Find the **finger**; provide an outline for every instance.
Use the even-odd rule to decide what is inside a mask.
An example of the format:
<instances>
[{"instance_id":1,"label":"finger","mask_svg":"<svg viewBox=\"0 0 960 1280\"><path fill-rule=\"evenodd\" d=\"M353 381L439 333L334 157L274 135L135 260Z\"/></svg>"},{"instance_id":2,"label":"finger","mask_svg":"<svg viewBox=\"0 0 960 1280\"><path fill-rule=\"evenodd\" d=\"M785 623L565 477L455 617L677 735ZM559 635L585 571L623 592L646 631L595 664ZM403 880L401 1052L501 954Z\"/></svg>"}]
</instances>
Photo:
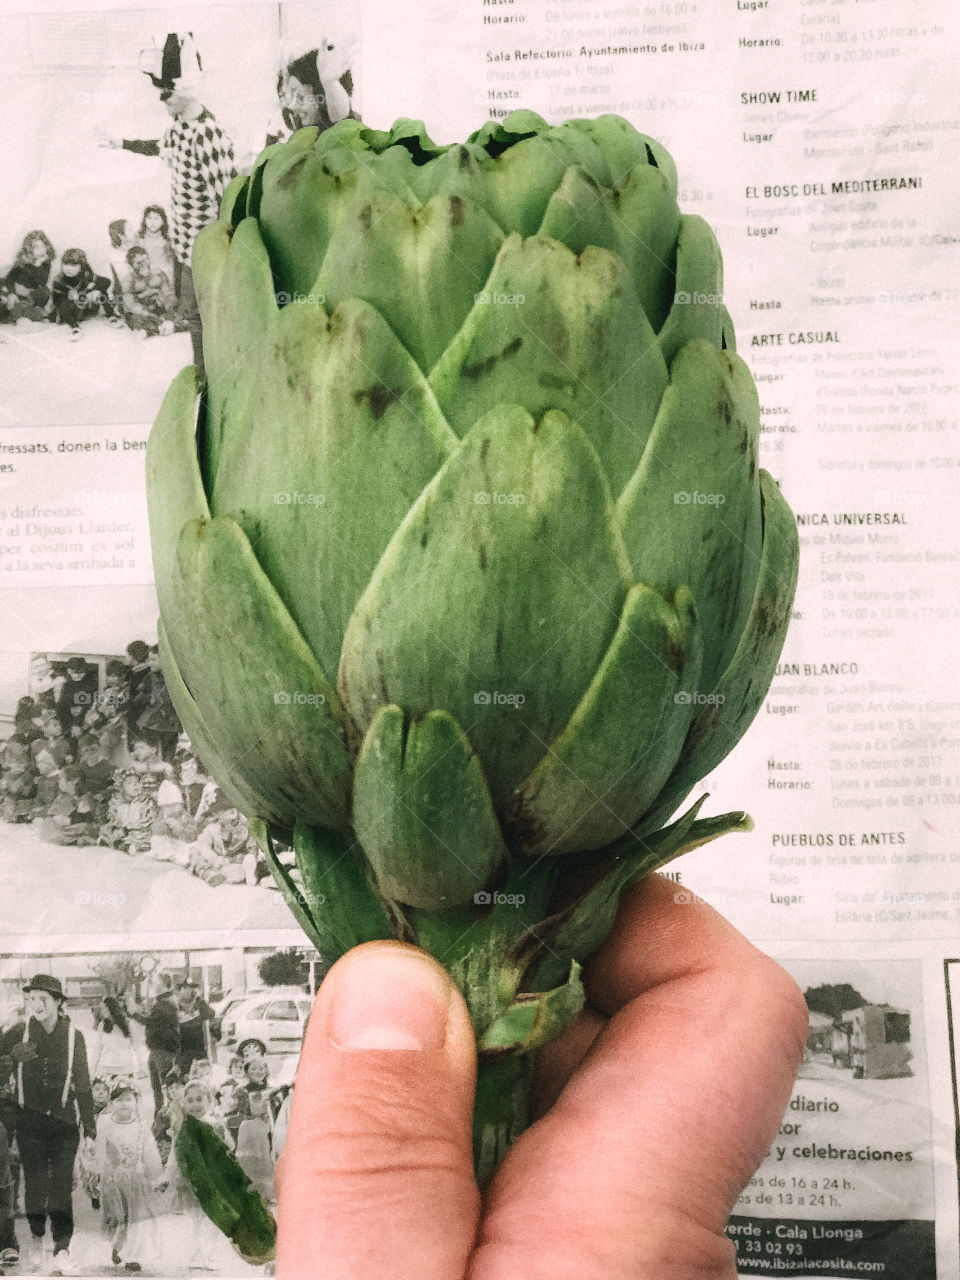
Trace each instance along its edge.
<instances>
[{"instance_id":1,"label":"finger","mask_svg":"<svg viewBox=\"0 0 960 1280\"><path fill-rule=\"evenodd\" d=\"M733 1251L722 1230L737 1195L766 1150L786 1106L807 1031L805 1004L789 977L706 905L674 901L675 885L657 877L626 896L609 940L585 968L590 1003L611 1015L553 1106L513 1147L490 1188L482 1235L469 1280L568 1280L687 1276L734 1277ZM550 1240L548 1257L526 1242Z\"/></svg>"},{"instance_id":2,"label":"finger","mask_svg":"<svg viewBox=\"0 0 960 1280\"><path fill-rule=\"evenodd\" d=\"M462 998L441 967L414 947L385 942L365 944L341 958L325 978L311 1016L296 1079L288 1140L277 1167L279 1280L361 1280L388 1275L398 1280L461 1280L475 1238L480 1198L473 1175L471 1126L475 1078L474 1034Z\"/></svg>"}]
</instances>

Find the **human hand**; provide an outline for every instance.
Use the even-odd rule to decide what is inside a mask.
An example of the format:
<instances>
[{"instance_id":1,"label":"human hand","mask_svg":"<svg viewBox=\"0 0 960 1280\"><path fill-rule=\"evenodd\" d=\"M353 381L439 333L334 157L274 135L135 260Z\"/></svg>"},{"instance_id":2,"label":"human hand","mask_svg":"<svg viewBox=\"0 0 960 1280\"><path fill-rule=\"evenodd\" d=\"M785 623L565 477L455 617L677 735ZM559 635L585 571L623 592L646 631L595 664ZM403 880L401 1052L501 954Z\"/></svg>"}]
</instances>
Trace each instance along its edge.
<instances>
[{"instance_id":1,"label":"human hand","mask_svg":"<svg viewBox=\"0 0 960 1280\"><path fill-rule=\"evenodd\" d=\"M369 943L341 958L324 981L311 1016L297 1078L287 1143L277 1166L279 1280L307 1280L322 1256L326 1280L363 1280L376 1274L407 1280L736 1280L735 1249L723 1230L734 1203L768 1148L786 1106L807 1034L807 1009L794 982L706 904L676 900L676 884L654 875L624 896L611 936L583 968L588 1004L574 1028L539 1055L535 1123L517 1140L482 1198L472 1175L471 1119L475 1073L474 1037L462 999L440 966L413 948L390 942Z\"/></svg>"}]
</instances>

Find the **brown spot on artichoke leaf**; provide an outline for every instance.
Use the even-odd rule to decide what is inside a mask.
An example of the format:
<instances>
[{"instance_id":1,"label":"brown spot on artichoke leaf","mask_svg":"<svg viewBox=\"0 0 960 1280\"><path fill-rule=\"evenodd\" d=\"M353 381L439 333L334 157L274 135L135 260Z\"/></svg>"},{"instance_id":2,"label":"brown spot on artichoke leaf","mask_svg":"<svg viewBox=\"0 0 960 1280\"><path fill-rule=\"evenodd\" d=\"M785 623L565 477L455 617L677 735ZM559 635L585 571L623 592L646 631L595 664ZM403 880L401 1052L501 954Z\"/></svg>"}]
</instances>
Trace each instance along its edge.
<instances>
[{"instance_id":1,"label":"brown spot on artichoke leaf","mask_svg":"<svg viewBox=\"0 0 960 1280\"><path fill-rule=\"evenodd\" d=\"M463 200L458 195L451 195L449 198L450 216L450 222L452 226L457 226L462 225L465 219L465 208Z\"/></svg>"},{"instance_id":2,"label":"brown spot on artichoke leaf","mask_svg":"<svg viewBox=\"0 0 960 1280\"><path fill-rule=\"evenodd\" d=\"M462 170L469 169L471 162L471 158L470 153L467 147L461 145L458 149L458 167Z\"/></svg>"},{"instance_id":3,"label":"brown spot on artichoke leaf","mask_svg":"<svg viewBox=\"0 0 960 1280\"><path fill-rule=\"evenodd\" d=\"M540 845L546 838L547 833L543 821L530 812L528 797L520 793L514 793L505 809L503 823L515 841L523 848Z\"/></svg>"},{"instance_id":4,"label":"brown spot on artichoke leaf","mask_svg":"<svg viewBox=\"0 0 960 1280\"><path fill-rule=\"evenodd\" d=\"M478 560L481 572L485 572L487 565L486 549L484 544L480 542L478 549Z\"/></svg>"},{"instance_id":5,"label":"brown spot on artichoke leaf","mask_svg":"<svg viewBox=\"0 0 960 1280\"><path fill-rule=\"evenodd\" d=\"M358 405L366 400L371 413L375 420L380 420L392 402L398 398L397 394L383 383L377 383L363 389L359 389L353 393L353 400Z\"/></svg>"},{"instance_id":6,"label":"brown spot on artichoke leaf","mask_svg":"<svg viewBox=\"0 0 960 1280\"><path fill-rule=\"evenodd\" d=\"M733 420L734 412L733 406L728 395L724 394L719 395L716 407L718 416L721 418L726 426L730 426Z\"/></svg>"},{"instance_id":7,"label":"brown spot on artichoke leaf","mask_svg":"<svg viewBox=\"0 0 960 1280\"><path fill-rule=\"evenodd\" d=\"M372 206L368 204L362 207L358 216L361 227L365 233L371 229L372 221Z\"/></svg>"},{"instance_id":8,"label":"brown spot on artichoke leaf","mask_svg":"<svg viewBox=\"0 0 960 1280\"><path fill-rule=\"evenodd\" d=\"M511 340L501 351L501 357L509 357L515 354L522 347L523 339L518 335Z\"/></svg>"},{"instance_id":9,"label":"brown spot on artichoke leaf","mask_svg":"<svg viewBox=\"0 0 960 1280\"><path fill-rule=\"evenodd\" d=\"M464 364L461 370L462 374L467 377L472 379L484 376L490 372L495 365L499 357L493 354L484 359L470 364Z\"/></svg>"},{"instance_id":10,"label":"brown spot on artichoke leaf","mask_svg":"<svg viewBox=\"0 0 960 1280\"><path fill-rule=\"evenodd\" d=\"M503 630L502 626L498 626L495 638L495 653L498 660L502 657L503 636Z\"/></svg>"},{"instance_id":11,"label":"brown spot on artichoke leaf","mask_svg":"<svg viewBox=\"0 0 960 1280\"><path fill-rule=\"evenodd\" d=\"M278 181L277 185L282 189L289 189L296 186L302 174L303 167L308 157L306 152L296 159Z\"/></svg>"}]
</instances>

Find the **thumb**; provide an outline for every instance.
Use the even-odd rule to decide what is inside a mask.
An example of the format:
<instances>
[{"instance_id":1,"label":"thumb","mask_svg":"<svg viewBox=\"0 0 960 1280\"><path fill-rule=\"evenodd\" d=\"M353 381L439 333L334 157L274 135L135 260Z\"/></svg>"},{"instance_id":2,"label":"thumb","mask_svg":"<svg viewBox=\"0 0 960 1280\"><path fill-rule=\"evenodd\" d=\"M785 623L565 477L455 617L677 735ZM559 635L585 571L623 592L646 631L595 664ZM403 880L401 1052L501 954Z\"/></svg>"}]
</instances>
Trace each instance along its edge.
<instances>
[{"instance_id":1,"label":"thumb","mask_svg":"<svg viewBox=\"0 0 960 1280\"><path fill-rule=\"evenodd\" d=\"M389 1275L392 1280L461 1280L474 1244L479 1214L479 1194L473 1175L471 1130L476 1066L474 1034L462 997L440 965L411 945L376 941L354 949L337 962L323 982L310 1019L296 1078L288 1139L277 1169L278 1213L277 1280L360 1280Z\"/></svg>"}]
</instances>

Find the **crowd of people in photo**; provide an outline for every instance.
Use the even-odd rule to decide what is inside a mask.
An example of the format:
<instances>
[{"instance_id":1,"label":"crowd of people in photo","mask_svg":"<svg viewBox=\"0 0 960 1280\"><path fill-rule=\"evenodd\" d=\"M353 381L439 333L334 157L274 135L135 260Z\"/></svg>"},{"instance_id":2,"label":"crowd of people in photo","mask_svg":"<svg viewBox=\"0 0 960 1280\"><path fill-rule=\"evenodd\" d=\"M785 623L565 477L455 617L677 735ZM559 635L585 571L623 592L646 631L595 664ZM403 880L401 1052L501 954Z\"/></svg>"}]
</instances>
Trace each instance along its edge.
<instances>
[{"instance_id":1,"label":"crowd of people in photo","mask_svg":"<svg viewBox=\"0 0 960 1280\"><path fill-rule=\"evenodd\" d=\"M21 319L51 323L69 328L72 337L79 337L82 323L100 316L118 328L124 325L141 337L166 335L187 330L187 323L180 314L175 284L174 258L167 214L162 205L155 204L145 207L138 227L126 218L112 221L107 229L108 249L104 249L96 271L83 248L69 247L58 254L49 236L40 228L27 233L13 263L0 280L0 323L14 324Z\"/></svg>"},{"instance_id":2,"label":"crowd of people in photo","mask_svg":"<svg viewBox=\"0 0 960 1280\"><path fill-rule=\"evenodd\" d=\"M246 820L203 769L185 737L164 683L156 647L135 639L122 657L106 659L101 680L100 664L79 654L58 658L36 655L31 668L31 692L18 699L11 734L0 745L0 820L10 823L34 823L42 839L61 846L101 846L178 865L212 885L270 883L265 859L249 832Z\"/></svg>"},{"instance_id":3,"label":"crowd of people in photo","mask_svg":"<svg viewBox=\"0 0 960 1280\"><path fill-rule=\"evenodd\" d=\"M27 1265L43 1271L51 1250L52 1275L74 1275L75 1195L83 1195L99 1219L105 1264L133 1273L160 1263L156 1225L161 1216L176 1215L190 1270L209 1270L222 1243L217 1230L203 1212L177 1164L172 1142L176 1108L212 1126L235 1156L268 1205L274 1204L273 1167L285 1141L292 1087L273 1088L269 1064L259 1043L248 1044L224 1066L216 1062L214 1014L189 977L176 983L170 973L160 973L157 989L147 1000L107 993L94 1010L95 1027L89 1042L68 1015L62 983L50 974L38 974L24 986L25 1010L11 1025L0 1027L0 1268L21 1266L21 1249L16 1220L21 1203L29 1230ZM133 1022L142 1023L145 1036L134 1039Z\"/></svg>"},{"instance_id":4,"label":"crowd of people in photo","mask_svg":"<svg viewBox=\"0 0 960 1280\"><path fill-rule=\"evenodd\" d=\"M161 46L142 52L143 65L172 121L161 139L103 139L100 145L162 158L171 171L170 218L163 204L147 205L138 224L122 217L109 222L102 249L91 253L74 245L58 251L45 231L37 227L26 234L12 264L0 278L0 324L15 324L21 320L47 322L68 328L72 339L79 339L82 325L98 316L117 328L125 327L142 338L190 332L198 367L202 367L197 308L189 262L193 243L202 226L216 219L219 199L236 169L233 144L198 96L202 82L199 55L190 36L171 32ZM282 125L266 134L265 145L284 139L310 125L322 131L344 117L357 118L351 103L353 84L349 69L338 75L330 70L333 45L325 42L288 62L278 76L277 91Z\"/></svg>"}]
</instances>

